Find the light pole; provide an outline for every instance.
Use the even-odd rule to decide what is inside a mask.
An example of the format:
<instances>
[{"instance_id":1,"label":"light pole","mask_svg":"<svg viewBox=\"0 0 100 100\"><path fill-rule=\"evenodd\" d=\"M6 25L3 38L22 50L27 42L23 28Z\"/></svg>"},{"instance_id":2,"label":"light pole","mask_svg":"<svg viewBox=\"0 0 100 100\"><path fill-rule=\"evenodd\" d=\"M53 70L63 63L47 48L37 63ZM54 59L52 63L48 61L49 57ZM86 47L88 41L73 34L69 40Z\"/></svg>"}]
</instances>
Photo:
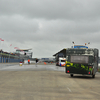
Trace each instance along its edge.
<instances>
[{"instance_id":1,"label":"light pole","mask_svg":"<svg viewBox=\"0 0 100 100\"><path fill-rule=\"evenodd\" d=\"M73 47L74 49L74 44L75 44L73 40L72 44L73 42Z\"/></svg>"},{"instance_id":2,"label":"light pole","mask_svg":"<svg viewBox=\"0 0 100 100\"><path fill-rule=\"evenodd\" d=\"M89 47L90 41L89 43L88 41L88 49Z\"/></svg>"}]
</instances>

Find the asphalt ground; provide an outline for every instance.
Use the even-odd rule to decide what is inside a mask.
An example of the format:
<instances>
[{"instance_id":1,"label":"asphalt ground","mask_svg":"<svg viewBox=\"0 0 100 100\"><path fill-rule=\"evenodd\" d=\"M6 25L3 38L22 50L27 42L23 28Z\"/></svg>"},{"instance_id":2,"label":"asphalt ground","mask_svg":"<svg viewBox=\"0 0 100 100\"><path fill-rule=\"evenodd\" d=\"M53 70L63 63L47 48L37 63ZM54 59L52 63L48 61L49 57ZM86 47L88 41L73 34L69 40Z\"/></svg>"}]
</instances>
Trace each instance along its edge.
<instances>
[{"instance_id":1,"label":"asphalt ground","mask_svg":"<svg viewBox=\"0 0 100 100\"><path fill-rule=\"evenodd\" d=\"M58 67L54 65L21 65L23 66L15 65L11 65L13 66L7 65L9 66L3 65L5 66L0 67L0 100L100 100L100 73L96 73L96 77L94 79L90 76L74 75L73 79L72 77L71 79L70 75L65 73L64 71L65 71L64 67Z\"/></svg>"}]
</instances>

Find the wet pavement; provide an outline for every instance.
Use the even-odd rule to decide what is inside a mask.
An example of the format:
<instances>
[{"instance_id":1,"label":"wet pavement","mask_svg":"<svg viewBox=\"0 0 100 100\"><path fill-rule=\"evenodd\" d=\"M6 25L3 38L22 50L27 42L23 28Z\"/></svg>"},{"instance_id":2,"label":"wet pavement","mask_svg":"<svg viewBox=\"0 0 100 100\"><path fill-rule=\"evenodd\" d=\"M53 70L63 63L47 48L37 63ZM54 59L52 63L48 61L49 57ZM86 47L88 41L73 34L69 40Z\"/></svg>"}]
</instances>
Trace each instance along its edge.
<instances>
[{"instance_id":1,"label":"wet pavement","mask_svg":"<svg viewBox=\"0 0 100 100\"><path fill-rule=\"evenodd\" d=\"M54 65L48 64L50 65L40 65L40 64L36 66L36 64L19 66L19 64L7 65L3 64L1 68L0 66L0 100L100 100L100 73L97 73L95 78L94 79L89 76L75 75L75 76L71 78L70 75L65 73L65 68L63 67L59 67Z\"/></svg>"},{"instance_id":2,"label":"wet pavement","mask_svg":"<svg viewBox=\"0 0 100 100\"><path fill-rule=\"evenodd\" d=\"M3 71L24 71L28 70L26 71L34 70L38 71L38 70L40 71L43 70L41 71L46 70L50 71L48 70L57 71L65 71L65 67L54 66L56 65L54 64L45 65L41 64L43 65L37 64L38 65L34 64L29 64L31 65L26 64L28 65L24 64L21 66L18 64L13 65L15 64L10 65L12 64L4 64L3 66L2 64L2 68L0 65L0 70Z\"/></svg>"}]
</instances>

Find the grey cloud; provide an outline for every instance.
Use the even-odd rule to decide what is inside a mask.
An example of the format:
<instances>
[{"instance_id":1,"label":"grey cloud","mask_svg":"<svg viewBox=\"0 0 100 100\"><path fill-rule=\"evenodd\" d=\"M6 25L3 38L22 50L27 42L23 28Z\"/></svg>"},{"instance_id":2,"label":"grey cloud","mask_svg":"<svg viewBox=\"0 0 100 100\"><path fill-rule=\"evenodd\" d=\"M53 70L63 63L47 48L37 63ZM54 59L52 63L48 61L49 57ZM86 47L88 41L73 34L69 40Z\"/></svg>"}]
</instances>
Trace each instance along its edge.
<instances>
[{"instance_id":1,"label":"grey cloud","mask_svg":"<svg viewBox=\"0 0 100 100\"><path fill-rule=\"evenodd\" d=\"M5 0L1 0L0 3L0 10L1 8L0 14L2 14L13 15L17 13L17 14L21 14L28 17L33 18L37 18L54 19L71 19L75 20L80 19L85 19L83 18L87 19L87 17L94 18L96 18L97 15L100 16L100 12L99 11L100 7L99 5L100 1L98 0L93 1L95 0L81 0L83 1L77 0L72 0L74 1L68 0L49 0L51 1L43 0L27 0L29 1L25 0L11 0L9 1Z\"/></svg>"},{"instance_id":2,"label":"grey cloud","mask_svg":"<svg viewBox=\"0 0 100 100\"><path fill-rule=\"evenodd\" d=\"M9 17L8 16L4 17L6 16L1 16L0 19L0 32L2 33L2 37L7 36L8 35L10 39L15 40L21 40L25 39L25 40L30 36L35 33L36 33L36 32L39 28L38 22L37 21L33 19L34 20L27 19L21 16L15 15L17 16L13 16Z\"/></svg>"},{"instance_id":3,"label":"grey cloud","mask_svg":"<svg viewBox=\"0 0 100 100\"><path fill-rule=\"evenodd\" d=\"M72 41L74 41L76 45L77 44L83 44L90 42L90 46L92 47L96 47L100 49L99 45L100 39L99 41L100 33L100 28L99 30L100 24L100 11L99 13L100 5L100 1L98 0L0 0L0 38L2 38L5 40L4 44L4 50L9 50L9 47L8 49L10 43L13 44L13 49L15 45L16 46L20 48L33 48L33 57L41 57L45 56L47 57L51 56L58 51L64 48L71 47L72 45ZM14 49L11 50L14 51Z\"/></svg>"},{"instance_id":4,"label":"grey cloud","mask_svg":"<svg viewBox=\"0 0 100 100\"><path fill-rule=\"evenodd\" d=\"M22 32L29 32L27 31L35 32L38 28L39 27L37 22L34 20L32 20L26 19L21 16L16 15L16 16L7 17L3 16L5 17L2 16L0 19L0 30L3 31L5 31L3 30L10 32L8 31L16 32L17 32L17 31L21 33Z\"/></svg>"}]
</instances>

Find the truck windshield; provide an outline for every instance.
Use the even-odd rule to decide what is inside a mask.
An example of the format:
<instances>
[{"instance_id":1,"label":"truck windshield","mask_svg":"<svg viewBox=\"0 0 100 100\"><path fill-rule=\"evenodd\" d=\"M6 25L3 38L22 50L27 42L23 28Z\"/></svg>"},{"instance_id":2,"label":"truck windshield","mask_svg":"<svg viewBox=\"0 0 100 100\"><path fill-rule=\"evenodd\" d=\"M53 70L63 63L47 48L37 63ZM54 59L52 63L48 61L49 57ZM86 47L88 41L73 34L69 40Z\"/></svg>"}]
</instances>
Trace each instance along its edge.
<instances>
[{"instance_id":1,"label":"truck windshield","mask_svg":"<svg viewBox=\"0 0 100 100\"><path fill-rule=\"evenodd\" d=\"M65 62L65 60L61 60L61 62Z\"/></svg>"}]
</instances>

